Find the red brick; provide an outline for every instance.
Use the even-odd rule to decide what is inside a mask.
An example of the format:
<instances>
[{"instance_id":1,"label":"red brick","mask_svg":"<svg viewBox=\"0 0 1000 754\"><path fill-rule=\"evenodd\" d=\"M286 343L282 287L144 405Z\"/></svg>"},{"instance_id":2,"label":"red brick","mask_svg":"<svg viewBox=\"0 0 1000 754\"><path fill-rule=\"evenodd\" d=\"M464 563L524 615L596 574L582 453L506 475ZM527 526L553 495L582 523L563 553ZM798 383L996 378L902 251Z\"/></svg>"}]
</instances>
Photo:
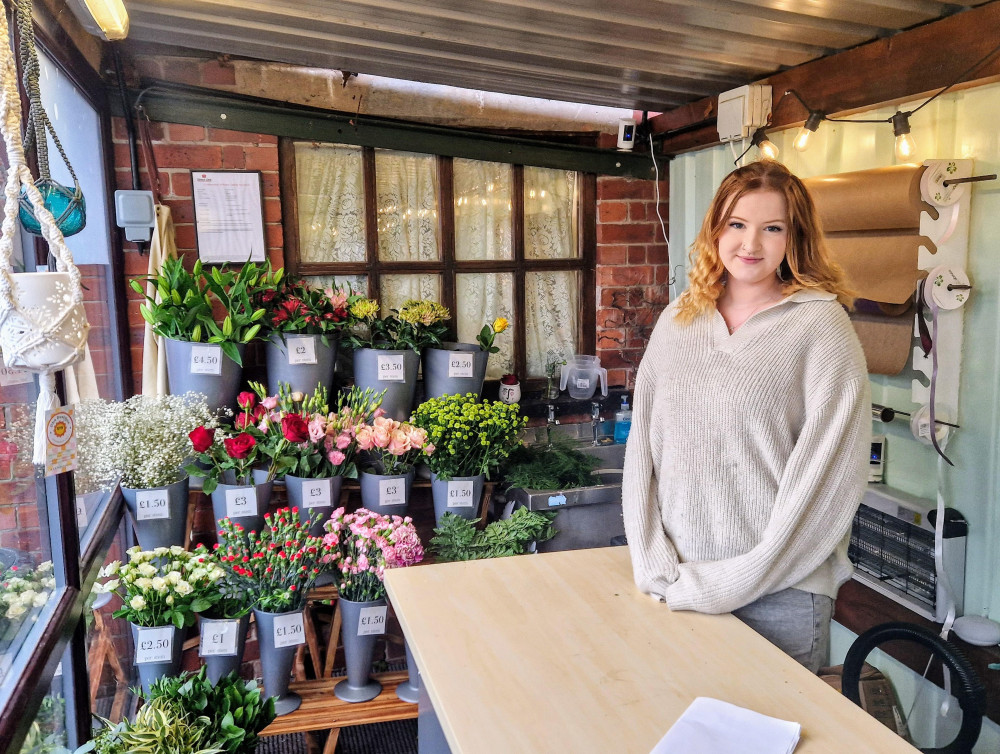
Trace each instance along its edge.
<instances>
[{"instance_id":1,"label":"red brick","mask_svg":"<svg viewBox=\"0 0 1000 754\"><path fill-rule=\"evenodd\" d=\"M115 143L113 147L115 165L118 167L130 168L131 164L131 155L129 147L127 143Z\"/></svg>"},{"instance_id":2,"label":"red brick","mask_svg":"<svg viewBox=\"0 0 1000 754\"><path fill-rule=\"evenodd\" d=\"M647 260L646 255L646 247L642 245L631 245L628 247L627 262L630 265L641 264L645 264Z\"/></svg>"},{"instance_id":3,"label":"red brick","mask_svg":"<svg viewBox=\"0 0 1000 754\"><path fill-rule=\"evenodd\" d=\"M191 175L189 171L176 170L170 172L170 189L169 193L173 196L180 198L188 198L192 197L192 188Z\"/></svg>"},{"instance_id":4,"label":"red brick","mask_svg":"<svg viewBox=\"0 0 1000 754\"><path fill-rule=\"evenodd\" d=\"M276 147L272 146L254 147L244 147L245 163L246 170L278 170L278 151Z\"/></svg>"},{"instance_id":5,"label":"red brick","mask_svg":"<svg viewBox=\"0 0 1000 754\"><path fill-rule=\"evenodd\" d=\"M625 345L625 331L620 330L606 330L597 332L597 348L616 348Z\"/></svg>"},{"instance_id":6,"label":"red brick","mask_svg":"<svg viewBox=\"0 0 1000 754\"><path fill-rule=\"evenodd\" d=\"M124 119L120 117L111 117L112 139L116 141L126 141L128 135Z\"/></svg>"},{"instance_id":7,"label":"red brick","mask_svg":"<svg viewBox=\"0 0 1000 754\"><path fill-rule=\"evenodd\" d=\"M629 219L633 221L642 221L655 218L652 216L647 218L647 206L652 206L644 201L631 201L627 203Z\"/></svg>"},{"instance_id":8,"label":"red brick","mask_svg":"<svg viewBox=\"0 0 1000 754\"><path fill-rule=\"evenodd\" d=\"M14 530L17 526L15 508L11 506L5 506L0 509L0 530Z\"/></svg>"},{"instance_id":9,"label":"red brick","mask_svg":"<svg viewBox=\"0 0 1000 754\"><path fill-rule=\"evenodd\" d=\"M157 121L151 121L147 123L147 127L150 137L153 142L161 142L165 141L165 132L166 134L165 124Z\"/></svg>"},{"instance_id":10,"label":"red brick","mask_svg":"<svg viewBox=\"0 0 1000 754\"><path fill-rule=\"evenodd\" d=\"M235 67L230 63L222 63L217 60L213 60L203 64L201 70L201 79L204 84L215 85L236 85Z\"/></svg>"},{"instance_id":11,"label":"red brick","mask_svg":"<svg viewBox=\"0 0 1000 754\"><path fill-rule=\"evenodd\" d=\"M597 195L598 201L618 199L654 199L654 186L652 181L629 178L608 178L598 179Z\"/></svg>"},{"instance_id":12,"label":"red brick","mask_svg":"<svg viewBox=\"0 0 1000 754\"><path fill-rule=\"evenodd\" d=\"M599 225L597 231L597 243L647 243L654 240L654 227L648 224L641 224L629 223L621 224Z\"/></svg>"},{"instance_id":13,"label":"red brick","mask_svg":"<svg viewBox=\"0 0 1000 754\"><path fill-rule=\"evenodd\" d=\"M598 265L604 265L625 264L627 256L627 246L621 245L599 245L597 247L597 261Z\"/></svg>"},{"instance_id":14,"label":"red brick","mask_svg":"<svg viewBox=\"0 0 1000 754\"><path fill-rule=\"evenodd\" d=\"M267 224L265 228L267 244L270 249L283 250L283 227L279 224Z\"/></svg>"},{"instance_id":15,"label":"red brick","mask_svg":"<svg viewBox=\"0 0 1000 754\"><path fill-rule=\"evenodd\" d=\"M28 529L37 529L39 526L39 512L36 505L29 504L20 506L17 509L18 527L23 530Z\"/></svg>"},{"instance_id":16,"label":"red brick","mask_svg":"<svg viewBox=\"0 0 1000 754\"><path fill-rule=\"evenodd\" d=\"M137 76L142 77L160 79L164 79L163 69L160 61L156 59L147 57L135 58L133 63Z\"/></svg>"},{"instance_id":17,"label":"red brick","mask_svg":"<svg viewBox=\"0 0 1000 754\"><path fill-rule=\"evenodd\" d=\"M194 225L190 224L180 224L175 226L175 240L178 250L185 251L192 251L196 249L196 234Z\"/></svg>"},{"instance_id":18,"label":"red brick","mask_svg":"<svg viewBox=\"0 0 1000 754\"><path fill-rule=\"evenodd\" d=\"M206 128L202 126L172 123L168 125L168 140L173 143L180 142L202 142L206 140Z\"/></svg>"},{"instance_id":19,"label":"red brick","mask_svg":"<svg viewBox=\"0 0 1000 754\"><path fill-rule=\"evenodd\" d=\"M194 61L175 59L163 60L163 71L162 78L168 81L176 83L185 83L194 85L198 85L202 84L200 65Z\"/></svg>"},{"instance_id":20,"label":"red brick","mask_svg":"<svg viewBox=\"0 0 1000 754\"><path fill-rule=\"evenodd\" d=\"M257 133L217 128L209 128L208 133L208 138L211 142L231 144L243 144L258 145L262 143L272 143L264 141L265 136ZM275 139L273 143L277 143L276 137L271 137Z\"/></svg>"},{"instance_id":21,"label":"red brick","mask_svg":"<svg viewBox=\"0 0 1000 754\"><path fill-rule=\"evenodd\" d=\"M277 172L263 172L263 185L264 195L270 197L280 197L280 180Z\"/></svg>"},{"instance_id":22,"label":"red brick","mask_svg":"<svg viewBox=\"0 0 1000 754\"><path fill-rule=\"evenodd\" d=\"M115 172L115 181L117 189L132 189L132 182L130 169L126 166L120 168L116 167Z\"/></svg>"},{"instance_id":23,"label":"red brick","mask_svg":"<svg viewBox=\"0 0 1000 754\"><path fill-rule=\"evenodd\" d=\"M667 245L663 243L657 243L646 246L647 261L653 264L664 265L669 263L669 255Z\"/></svg>"},{"instance_id":24,"label":"red brick","mask_svg":"<svg viewBox=\"0 0 1000 754\"><path fill-rule=\"evenodd\" d=\"M194 204L190 199L177 199L175 200L164 200L164 204L170 208L172 218L175 224L189 224L195 221Z\"/></svg>"},{"instance_id":25,"label":"red brick","mask_svg":"<svg viewBox=\"0 0 1000 754\"><path fill-rule=\"evenodd\" d=\"M281 223L281 202L279 198L265 198L264 203L264 214L265 222L272 223Z\"/></svg>"},{"instance_id":26,"label":"red brick","mask_svg":"<svg viewBox=\"0 0 1000 754\"><path fill-rule=\"evenodd\" d=\"M615 223L622 222L628 219L628 204L624 202L614 201L602 201L598 203L598 223Z\"/></svg>"},{"instance_id":27,"label":"red brick","mask_svg":"<svg viewBox=\"0 0 1000 754\"><path fill-rule=\"evenodd\" d=\"M671 266L668 264L664 265L657 265L654 269L654 280L655 284L660 285L667 284L670 280L672 273Z\"/></svg>"},{"instance_id":28,"label":"red brick","mask_svg":"<svg viewBox=\"0 0 1000 754\"><path fill-rule=\"evenodd\" d=\"M606 327L620 327L623 320L623 313L621 309L608 307L602 307L597 310L596 317L597 328Z\"/></svg>"},{"instance_id":29,"label":"red brick","mask_svg":"<svg viewBox=\"0 0 1000 754\"><path fill-rule=\"evenodd\" d=\"M222 157L222 167L226 169L245 169L245 156L243 147L235 145L226 145L221 147Z\"/></svg>"},{"instance_id":30,"label":"red brick","mask_svg":"<svg viewBox=\"0 0 1000 754\"><path fill-rule=\"evenodd\" d=\"M628 375L630 374L630 370L620 369L613 369L608 371L607 378L609 387L627 387L628 383Z\"/></svg>"},{"instance_id":31,"label":"red brick","mask_svg":"<svg viewBox=\"0 0 1000 754\"><path fill-rule=\"evenodd\" d=\"M202 145L162 145L155 148L155 155L159 168L177 168L184 167L199 170L207 170L223 167L222 151L218 146Z\"/></svg>"},{"instance_id":32,"label":"red brick","mask_svg":"<svg viewBox=\"0 0 1000 754\"><path fill-rule=\"evenodd\" d=\"M639 285L651 285L653 278L653 271L651 267L643 265L644 266L612 267L607 267L598 270L598 285L624 285L628 286Z\"/></svg>"}]
</instances>

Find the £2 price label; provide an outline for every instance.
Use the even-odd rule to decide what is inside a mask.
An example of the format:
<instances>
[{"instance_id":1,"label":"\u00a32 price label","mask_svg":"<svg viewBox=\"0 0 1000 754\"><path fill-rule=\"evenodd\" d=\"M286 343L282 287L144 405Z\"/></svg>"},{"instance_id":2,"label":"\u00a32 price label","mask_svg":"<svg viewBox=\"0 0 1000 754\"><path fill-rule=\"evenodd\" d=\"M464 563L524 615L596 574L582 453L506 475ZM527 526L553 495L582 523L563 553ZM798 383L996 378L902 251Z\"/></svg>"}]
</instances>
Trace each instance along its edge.
<instances>
[{"instance_id":1,"label":"\u00a32 price label","mask_svg":"<svg viewBox=\"0 0 1000 754\"><path fill-rule=\"evenodd\" d=\"M226 489L226 510L228 518L237 518L258 515L257 506L257 499L256 488L251 486Z\"/></svg>"},{"instance_id":2,"label":"\u00a32 price label","mask_svg":"<svg viewBox=\"0 0 1000 754\"><path fill-rule=\"evenodd\" d=\"M405 485L405 479L401 478L394 478L379 480L379 506L400 506L406 504Z\"/></svg>"},{"instance_id":3,"label":"\u00a32 price label","mask_svg":"<svg viewBox=\"0 0 1000 754\"><path fill-rule=\"evenodd\" d=\"M332 479L317 479L304 482L302 489L302 507L307 508L325 508L332 507Z\"/></svg>"},{"instance_id":4,"label":"\u00a32 price label","mask_svg":"<svg viewBox=\"0 0 1000 754\"><path fill-rule=\"evenodd\" d=\"M456 352L449 355L448 378L469 378L473 377L473 354Z\"/></svg>"},{"instance_id":5,"label":"\u00a32 price label","mask_svg":"<svg viewBox=\"0 0 1000 754\"><path fill-rule=\"evenodd\" d=\"M206 620L201 622L201 632L199 652L200 656L232 656L237 654L237 642L239 626L239 620L230 620L222 621Z\"/></svg>"},{"instance_id":6,"label":"\u00a32 price label","mask_svg":"<svg viewBox=\"0 0 1000 754\"><path fill-rule=\"evenodd\" d=\"M288 353L288 361L289 365L313 365L317 364L316 344L315 339L311 337L293 336L286 336L286 342Z\"/></svg>"},{"instance_id":7,"label":"\u00a32 price label","mask_svg":"<svg viewBox=\"0 0 1000 754\"><path fill-rule=\"evenodd\" d=\"M404 355L378 355L377 362L378 381L388 381L401 382L405 381L404 360Z\"/></svg>"},{"instance_id":8,"label":"\u00a32 price label","mask_svg":"<svg viewBox=\"0 0 1000 754\"><path fill-rule=\"evenodd\" d=\"M474 481L448 481L447 508L462 508L474 506L473 494L474 490Z\"/></svg>"},{"instance_id":9,"label":"\u00a32 price label","mask_svg":"<svg viewBox=\"0 0 1000 754\"><path fill-rule=\"evenodd\" d=\"M169 519L170 515L167 492L163 490L143 490L136 493L136 519L139 521L161 519Z\"/></svg>"},{"instance_id":10,"label":"\u00a32 price label","mask_svg":"<svg viewBox=\"0 0 1000 754\"><path fill-rule=\"evenodd\" d=\"M222 351L220 346L213 344L193 344L191 348L191 358L189 370L191 374L212 375L221 375L222 363Z\"/></svg>"},{"instance_id":11,"label":"\u00a32 price label","mask_svg":"<svg viewBox=\"0 0 1000 754\"><path fill-rule=\"evenodd\" d=\"M304 634L303 617L302 612L296 612L275 616L274 621L274 632L273 639L275 648L301 645L305 642Z\"/></svg>"},{"instance_id":12,"label":"\u00a32 price label","mask_svg":"<svg viewBox=\"0 0 1000 754\"><path fill-rule=\"evenodd\" d=\"M358 636L375 635L380 635L385 634L387 607L385 606L361 608L359 612L358 631Z\"/></svg>"},{"instance_id":13,"label":"\u00a32 price label","mask_svg":"<svg viewBox=\"0 0 1000 754\"><path fill-rule=\"evenodd\" d=\"M166 662L171 660L173 647L174 631L173 627L139 628L137 632L135 655L135 665L157 662Z\"/></svg>"}]
</instances>

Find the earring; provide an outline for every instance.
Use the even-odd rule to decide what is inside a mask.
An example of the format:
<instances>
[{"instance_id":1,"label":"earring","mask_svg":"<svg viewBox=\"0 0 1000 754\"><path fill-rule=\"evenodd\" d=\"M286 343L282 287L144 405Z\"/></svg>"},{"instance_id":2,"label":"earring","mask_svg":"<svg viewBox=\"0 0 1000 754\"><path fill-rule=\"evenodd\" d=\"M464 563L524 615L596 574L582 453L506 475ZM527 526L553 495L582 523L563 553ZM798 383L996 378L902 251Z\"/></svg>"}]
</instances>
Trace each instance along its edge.
<instances>
[{"instance_id":1,"label":"earring","mask_svg":"<svg viewBox=\"0 0 1000 754\"><path fill-rule=\"evenodd\" d=\"M776 269L775 273L779 281L785 282L785 278L783 274L783 268L786 264L786 260L782 260L782 261Z\"/></svg>"}]
</instances>

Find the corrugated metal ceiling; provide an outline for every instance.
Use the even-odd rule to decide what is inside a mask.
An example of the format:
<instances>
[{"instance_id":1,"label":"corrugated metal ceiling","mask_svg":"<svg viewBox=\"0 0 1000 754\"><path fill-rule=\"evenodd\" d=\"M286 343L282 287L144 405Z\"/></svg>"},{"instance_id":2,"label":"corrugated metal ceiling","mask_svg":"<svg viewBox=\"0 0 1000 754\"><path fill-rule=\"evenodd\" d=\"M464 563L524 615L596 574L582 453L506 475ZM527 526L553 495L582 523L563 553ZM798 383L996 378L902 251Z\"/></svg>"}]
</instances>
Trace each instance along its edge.
<instances>
[{"instance_id":1,"label":"corrugated metal ceiling","mask_svg":"<svg viewBox=\"0 0 1000 754\"><path fill-rule=\"evenodd\" d=\"M656 111L664 111L858 44L956 12L963 6L934 0L535 0L143 0L126 0L132 26L130 39L286 63L350 71L386 77L573 102Z\"/></svg>"}]
</instances>

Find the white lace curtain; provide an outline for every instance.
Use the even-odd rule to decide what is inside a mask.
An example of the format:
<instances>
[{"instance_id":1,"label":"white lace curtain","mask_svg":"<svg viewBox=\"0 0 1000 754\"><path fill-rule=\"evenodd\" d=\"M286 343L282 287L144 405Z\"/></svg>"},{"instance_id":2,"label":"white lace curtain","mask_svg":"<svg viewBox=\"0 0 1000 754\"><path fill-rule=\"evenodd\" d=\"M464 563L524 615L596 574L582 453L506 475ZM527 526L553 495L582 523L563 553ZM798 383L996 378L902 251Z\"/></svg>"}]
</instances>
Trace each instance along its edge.
<instances>
[{"instance_id":1,"label":"white lace curtain","mask_svg":"<svg viewBox=\"0 0 1000 754\"><path fill-rule=\"evenodd\" d=\"M364 177L362 159L362 151L360 147L304 143L295 143L299 239L299 257L302 263L315 263L333 260L347 262L364 262L366 258Z\"/></svg>"}]
</instances>

